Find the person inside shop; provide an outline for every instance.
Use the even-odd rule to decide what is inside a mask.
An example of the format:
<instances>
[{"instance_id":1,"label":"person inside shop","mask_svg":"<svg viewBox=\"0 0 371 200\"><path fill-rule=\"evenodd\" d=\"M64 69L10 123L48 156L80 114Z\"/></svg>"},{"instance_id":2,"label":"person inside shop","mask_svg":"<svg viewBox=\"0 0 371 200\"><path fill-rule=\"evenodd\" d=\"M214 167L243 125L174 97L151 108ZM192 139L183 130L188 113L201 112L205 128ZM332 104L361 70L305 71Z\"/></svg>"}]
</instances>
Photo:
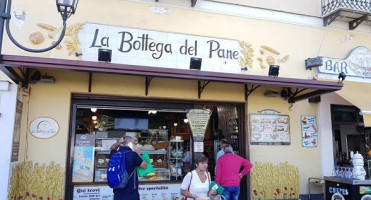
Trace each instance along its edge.
<instances>
[{"instance_id":1,"label":"person inside shop","mask_svg":"<svg viewBox=\"0 0 371 200\"><path fill-rule=\"evenodd\" d=\"M116 143L112 144L112 146L110 148L111 152L112 150L116 150L119 148L117 147L124 146L124 137L121 137Z\"/></svg>"},{"instance_id":2,"label":"person inside shop","mask_svg":"<svg viewBox=\"0 0 371 200\"><path fill-rule=\"evenodd\" d=\"M220 156L224 155L225 153L223 148L228 144L229 144L227 139L223 138L224 139L221 139L219 144L220 150L218 151L215 159L216 162L216 164Z\"/></svg>"},{"instance_id":3,"label":"person inside shop","mask_svg":"<svg viewBox=\"0 0 371 200\"><path fill-rule=\"evenodd\" d=\"M207 171L208 165L208 158L202 153L195 153L195 161L196 169L189 172L187 174L184 178L181 187L180 193L187 198L187 200L191 199L193 200L197 200L208 199L209 195L216 195L216 191L214 190L210 190L209 188L211 181L210 177L210 173Z\"/></svg>"},{"instance_id":4,"label":"person inside shop","mask_svg":"<svg viewBox=\"0 0 371 200\"><path fill-rule=\"evenodd\" d=\"M182 161L183 162L182 169L183 172L186 173L190 171L190 158L189 143L188 141L185 145L185 150L184 155Z\"/></svg>"},{"instance_id":5,"label":"person inside shop","mask_svg":"<svg viewBox=\"0 0 371 200\"><path fill-rule=\"evenodd\" d=\"M225 154L224 150L223 148L228 144L229 144L228 140L224 138L222 140L221 138L219 145L220 149L217 153L215 160L216 165L217 165L217 162L220 157L221 156ZM215 175L216 173L216 167L215 168Z\"/></svg>"},{"instance_id":6,"label":"person inside shop","mask_svg":"<svg viewBox=\"0 0 371 200\"><path fill-rule=\"evenodd\" d=\"M247 160L233 153L233 147L228 144L223 148L225 153L225 154L220 157L217 163L216 172L216 177L215 182L225 188L223 194L226 200L238 200L239 195L240 191L240 180L252 169L252 164ZM242 171L239 170L243 167Z\"/></svg>"},{"instance_id":7,"label":"person inside shop","mask_svg":"<svg viewBox=\"0 0 371 200\"><path fill-rule=\"evenodd\" d=\"M139 168L146 169L147 167L147 163L140 157L140 153L138 148L137 147L136 142L134 138L129 136L125 136L127 137L121 138L123 139L121 148L118 148L118 151L128 151L130 152L125 154L126 167L128 174L132 174L133 170L136 170L136 167L141 167ZM114 200L139 200L140 198L138 188L138 177L136 174L135 176L131 176L128 180L128 182L124 188L113 189L114 196ZM116 150L114 147L112 151L111 149L111 156Z\"/></svg>"}]
</instances>

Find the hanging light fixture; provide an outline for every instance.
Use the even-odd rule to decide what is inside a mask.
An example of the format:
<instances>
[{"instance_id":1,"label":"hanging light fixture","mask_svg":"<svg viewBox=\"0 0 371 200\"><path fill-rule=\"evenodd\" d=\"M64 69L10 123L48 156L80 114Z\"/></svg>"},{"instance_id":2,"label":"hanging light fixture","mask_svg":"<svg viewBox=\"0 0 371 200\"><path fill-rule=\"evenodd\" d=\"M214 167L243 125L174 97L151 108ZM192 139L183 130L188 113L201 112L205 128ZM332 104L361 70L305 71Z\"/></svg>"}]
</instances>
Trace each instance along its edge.
<instances>
[{"instance_id":1,"label":"hanging light fixture","mask_svg":"<svg viewBox=\"0 0 371 200\"><path fill-rule=\"evenodd\" d=\"M91 108L91 112L96 112L97 110L97 108Z\"/></svg>"},{"instance_id":2,"label":"hanging light fixture","mask_svg":"<svg viewBox=\"0 0 371 200\"><path fill-rule=\"evenodd\" d=\"M57 8L60 13L62 17L62 19L68 19L71 15L75 13L79 0L57 0L56 4L57 6Z\"/></svg>"},{"instance_id":3,"label":"hanging light fixture","mask_svg":"<svg viewBox=\"0 0 371 200\"><path fill-rule=\"evenodd\" d=\"M97 116L92 116L92 120L95 120L93 121L97 120Z\"/></svg>"}]
</instances>

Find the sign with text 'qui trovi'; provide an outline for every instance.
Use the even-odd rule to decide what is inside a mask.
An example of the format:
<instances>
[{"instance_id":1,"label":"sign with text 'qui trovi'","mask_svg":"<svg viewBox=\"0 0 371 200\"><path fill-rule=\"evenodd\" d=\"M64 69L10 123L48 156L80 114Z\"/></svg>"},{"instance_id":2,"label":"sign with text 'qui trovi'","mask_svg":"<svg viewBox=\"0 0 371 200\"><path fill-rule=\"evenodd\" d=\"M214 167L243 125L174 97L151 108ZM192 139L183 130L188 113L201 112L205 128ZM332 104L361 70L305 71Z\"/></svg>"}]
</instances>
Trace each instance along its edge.
<instances>
[{"instance_id":1,"label":"sign with text 'qui trovi'","mask_svg":"<svg viewBox=\"0 0 371 200\"><path fill-rule=\"evenodd\" d=\"M195 141L203 141L206 129L207 129L208 123L211 115L211 111L210 110L198 109L192 109L187 113L187 117L189 121L190 126L193 136L195 139Z\"/></svg>"},{"instance_id":2,"label":"sign with text 'qui trovi'","mask_svg":"<svg viewBox=\"0 0 371 200\"><path fill-rule=\"evenodd\" d=\"M322 59L324 64L318 68L318 74L319 78L328 78L337 79L340 72L344 72L347 76L346 78L347 80L363 82L371 82L371 50L364 46L360 46L353 49L350 53L346 59L340 59L324 57Z\"/></svg>"},{"instance_id":3,"label":"sign with text 'qui trovi'","mask_svg":"<svg viewBox=\"0 0 371 200\"><path fill-rule=\"evenodd\" d=\"M191 57L202 58L201 71L207 71L233 73L241 73L241 69L248 66L240 66L240 60L244 57L240 50L242 50L239 41L190 35L162 32L138 29L86 23L78 35L82 52L82 60L98 62L98 49L108 49L112 50L112 63L126 64L130 65L169 68L185 69L189 70Z\"/></svg>"}]
</instances>

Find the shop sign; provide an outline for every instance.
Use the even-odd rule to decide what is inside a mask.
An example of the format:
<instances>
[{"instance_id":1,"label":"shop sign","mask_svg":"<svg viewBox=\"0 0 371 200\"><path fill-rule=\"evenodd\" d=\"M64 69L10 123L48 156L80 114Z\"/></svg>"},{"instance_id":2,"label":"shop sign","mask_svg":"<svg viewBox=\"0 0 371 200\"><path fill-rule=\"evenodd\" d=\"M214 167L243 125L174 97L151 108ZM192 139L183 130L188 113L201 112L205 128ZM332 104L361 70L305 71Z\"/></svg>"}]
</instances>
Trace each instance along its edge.
<instances>
[{"instance_id":1,"label":"shop sign","mask_svg":"<svg viewBox=\"0 0 371 200\"><path fill-rule=\"evenodd\" d=\"M32 121L29 128L30 128L30 132L33 136L43 139L50 138L57 134L59 130L59 126L57 122L54 119L46 117L41 117Z\"/></svg>"},{"instance_id":2,"label":"shop sign","mask_svg":"<svg viewBox=\"0 0 371 200\"><path fill-rule=\"evenodd\" d=\"M113 192L111 188L107 186L98 186L94 187L76 187L74 188L73 199L76 200L92 200L90 199L99 200L113 200Z\"/></svg>"},{"instance_id":3,"label":"shop sign","mask_svg":"<svg viewBox=\"0 0 371 200\"><path fill-rule=\"evenodd\" d=\"M194 152L204 152L204 143L202 142L194 142Z\"/></svg>"},{"instance_id":4,"label":"shop sign","mask_svg":"<svg viewBox=\"0 0 371 200\"><path fill-rule=\"evenodd\" d=\"M138 187L140 198L142 200L180 200L182 196L180 193L180 184L167 184L163 185L159 184L157 185L139 185L139 189ZM94 186L90 187L75 187L73 197L74 200L113 200L113 192L111 188L107 186Z\"/></svg>"},{"instance_id":5,"label":"shop sign","mask_svg":"<svg viewBox=\"0 0 371 200\"><path fill-rule=\"evenodd\" d=\"M231 73L241 73L242 69L244 72L248 66L240 66L240 60L244 60L244 55L239 41L225 39L204 37L200 36L154 31L122 27L119 27L97 24L88 23L83 25L83 29L78 34L82 56L82 60L98 62L98 49L108 49L112 50L112 57L111 62L116 63L140 66L185 69L190 70L190 57L202 58L201 71L209 71Z\"/></svg>"},{"instance_id":6,"label":"shop sign","mask_svg":"<svg viewBox=\"0 0 371 200\"><path fill-rule=\"evenodd\" d=\"M290 124L288 115L268 114L250 114L250 122L251 144L256 145L290 145L291 141L290 136L289 126Z\"/></svg>"},{"instance_id":7,"label":"shop sign","mask_svg":"<svg viewBox=\"0 0 371 200\"><path fill-rule=\"evenodd\" d=\"M204 136L206 129L208 125L211 114L211 112L210 110L200 109L192 109L187 113L187 117L189 121L190 127L194 138L199 138L194 140L198 141L203 141Z\"/></svg>"},{"instance_id":8,"label":"shop sign","mask_svg":"<svg viewBox=\"0 0 371 200\"><path fill-rule=\"evenodd\" d=\"M95 146L95 139L94 135L86 134L76 134L76 137L75 146Z\"/></svg>"},{"instance_id":9,"label":"shop sign","mask_svg":"<svg viewBox=\"0 0 371 200\"><path fill-rule=\"evenodd\" d=\"M348 189L344 188L336 187L329 187L329 193L334 194L338 194L345 195L345 196L349 195L349 193Z\"/></svg>"},{"instance_id":10,"label":"shop sign","mask_svg":"<svg viewBox=\"0 0 371 200\"><path fill-rule=\"evenodd\" d=\"M140 199L143 200L181 200L182 195L180 195L180 189L181 185L179 184L168 184L166 185L158 184L156 185L139 185L139 191Z\"/></svg>"},{"instance_id":11,"label":"shop sign","mask_svg":"<svg viewBox=\"0 0 371 200\"><path fill-rule=\"evenodd\" d=\"M318 133L317 128L316 117L314 116L303 115L301 116L302 142L302 146L305 147L317 147L318 139Z\"/></svg>"},{"instance_id":12,"label":"shop sign","mask_svg":"<svg viewBox=\"0 0 371 200\"><path fill-rule=\"evenodd\" d=\"M333 58L323 57L323 65L318 67L318 74L319 78L329 78L338 79L338 75L342 72L347 75L346 79L348 80L364 82L371 82L371 50L365 47L361 46L353 49L350 53L347 58L343 59L339 59Z\"/></svg>"}]
</instances>

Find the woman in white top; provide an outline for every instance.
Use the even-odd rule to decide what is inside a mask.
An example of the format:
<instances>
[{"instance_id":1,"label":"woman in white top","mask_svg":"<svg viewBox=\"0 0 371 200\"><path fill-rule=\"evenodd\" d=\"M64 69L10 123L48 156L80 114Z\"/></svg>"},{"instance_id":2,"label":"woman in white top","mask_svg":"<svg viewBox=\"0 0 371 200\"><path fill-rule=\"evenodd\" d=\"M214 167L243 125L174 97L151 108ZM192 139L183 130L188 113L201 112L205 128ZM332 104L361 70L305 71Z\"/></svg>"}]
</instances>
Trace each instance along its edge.
<instances>
[{"instance_id":1,"label":"woman in white top","mask_svg":"<svg viewBox=\"0 0 371 200\"><path fill-rule=\"evenodd\" d=\"M209 191L211 195L215 195L216 191L212 190L209 190L209 187L211 182L210 178L210 174L207 170L208 164L208 158L202 153L200 154L195 154L195 159L196 169L192 171L187 173L187 174L184 178L181 187L181 194L189 199L200 200L204 199L208 199L209 193Z\"/></svg>"}]
</instances>

